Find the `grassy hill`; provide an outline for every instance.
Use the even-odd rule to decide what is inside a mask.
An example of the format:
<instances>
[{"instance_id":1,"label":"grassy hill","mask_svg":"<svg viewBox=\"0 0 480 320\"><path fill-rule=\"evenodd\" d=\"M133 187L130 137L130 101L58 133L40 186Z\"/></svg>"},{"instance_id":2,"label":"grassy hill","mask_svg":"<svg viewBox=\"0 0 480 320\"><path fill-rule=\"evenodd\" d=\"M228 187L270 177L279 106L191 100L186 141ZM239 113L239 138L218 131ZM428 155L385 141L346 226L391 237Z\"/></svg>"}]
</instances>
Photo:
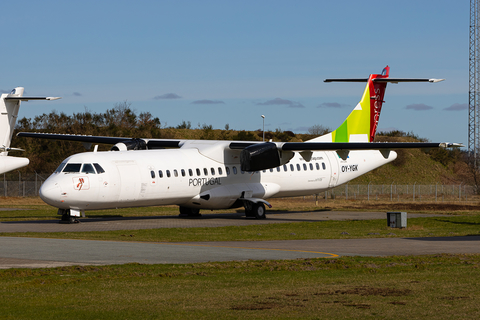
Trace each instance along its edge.
<instances>
[{"instance_id":1,"label":"grassy hill","mask_svg":"<svg viewBox=\"0 0 480 320\"><path fill-rule=\"evenodd\" d=\"M124 137L136 138L225 140L254 141L262 141L262 130L252 131L241 131L229 130L227 124L225 130L214 129L211 125L199 124L197 129L192 129L190 122L185 122L176 127L162 127L160 120L147 113L137 115L126 105L122 105L101 114L87 112L75 114L71 116L56 113L44 114L33 119L24 118L19 120L14 134L21 131ZM461 151L435 150L427 152L422 150L410 149L397 151L398 157L395 161L354 180L352 184L366 184L370 182L374 184L411 184L415 182L419 184L473 184L473 175L464 160L465 156ZM12 146L24 149L24 153L14 153L10 155L30 158L30 165L19 170L20 174L53 172L62 160L73 154L86 151L80 142L57 141L25 138L13 136ZM277 130L265 132L265 140L296 142L306 141L326 132L327 128L320 126L314 126L309 130L313 134L296 134L290 131ZM379 133L375 141L405 142L424 141L413 134L396 131L385 133ZM100 145L98 150L109 150L111 145ZM8 174L18 178L18 171Z\"/></svg>"}]
</instances>

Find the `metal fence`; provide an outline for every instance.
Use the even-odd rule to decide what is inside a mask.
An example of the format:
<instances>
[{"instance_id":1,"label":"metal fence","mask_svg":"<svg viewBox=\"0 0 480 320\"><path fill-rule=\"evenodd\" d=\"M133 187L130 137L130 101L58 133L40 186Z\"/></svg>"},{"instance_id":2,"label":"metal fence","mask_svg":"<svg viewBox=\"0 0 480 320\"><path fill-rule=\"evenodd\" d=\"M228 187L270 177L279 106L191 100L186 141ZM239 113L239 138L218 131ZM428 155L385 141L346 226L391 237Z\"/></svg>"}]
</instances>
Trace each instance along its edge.
<instances>
[{"instance_id":1,"label":"metal fence","mask_svg":"<svg viewBox=\"0 0 480 320\"><path fill-rule=\"evenodd\" d=\"M480 199L476 193L476 187L468 185L445 185L441 184L431 185L421 185L417 184L405 185L392 184L386 185L373 185L375 184L361 185L346 184L313 196L317 198L323 199L369 200L412 201L476 201ZM7 181L5 173L3 176L3 181L0 180L0 197L31 197L38 196L39 189L42 184L50 174L41 174L37 173L25 175L18 174L18 180L14 180L10 177Z\"/></svg>"},{"instance_id":2,"label":"metal fence","mask_svg":"<svg viewBox=\"0 0 480 320\"><path fill-rule=\"evenodd\" d=\"M3 176L3 181L0 180L0 197L31 197L38 196L38 192L43 182L47 179L50 174L39 174L37 173L25 175L18 173L18 180L6 179L5 173Z\"/></svg>"},{"instance_id":3,"label":"metal fence","mask_svg":"<svg viewBox=\"0 0 480 320\"><path fill-rule=\"evenodd\" d=\"M477 190L474 186L459 184L461 185L445 185L441 184L429 185L414 184L408 185L400 185L396 184L384 185L375 185L371 184L365 185L358 185L346 184L335 188L319 195L326 199L334 199L339 197L348 200L368 200L413 201L474 201L478 200Z\"/></svg>"}]
</instances>

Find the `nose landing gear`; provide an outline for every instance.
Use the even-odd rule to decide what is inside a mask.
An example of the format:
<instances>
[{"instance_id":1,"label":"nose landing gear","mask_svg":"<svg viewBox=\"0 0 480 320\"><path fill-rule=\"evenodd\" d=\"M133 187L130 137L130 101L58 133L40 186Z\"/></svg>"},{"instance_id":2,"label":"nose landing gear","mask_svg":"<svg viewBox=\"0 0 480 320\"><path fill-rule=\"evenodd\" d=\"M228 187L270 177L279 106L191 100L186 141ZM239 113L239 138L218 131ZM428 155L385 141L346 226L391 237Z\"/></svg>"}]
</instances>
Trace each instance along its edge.
<instances>
[{"instance_id":1,"label":"nose landing gear","mask_svg":"<svg viewBox=\"0 0 480 320\"><path fill-rule=\"evenodd\" d=\"M58 210L57 214L62 216L59 222L61 224L72 224L81 222L77 219L77 215L78 217L80 216L80 212L79 210L65 209L58 209Z\"/></svg>"}]
</instances>

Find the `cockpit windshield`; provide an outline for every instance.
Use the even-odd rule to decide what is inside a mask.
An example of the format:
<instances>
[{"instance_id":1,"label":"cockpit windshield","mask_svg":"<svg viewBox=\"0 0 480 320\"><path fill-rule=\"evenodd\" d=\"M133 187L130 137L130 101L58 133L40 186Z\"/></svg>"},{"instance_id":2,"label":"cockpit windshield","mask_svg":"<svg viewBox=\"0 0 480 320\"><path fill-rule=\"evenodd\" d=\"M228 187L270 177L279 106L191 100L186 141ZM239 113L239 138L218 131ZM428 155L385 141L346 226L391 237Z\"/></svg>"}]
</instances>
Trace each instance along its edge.
<instances>
[{"instance_id":1,"label":"cockpit windshield","mask_svg":"<svg viewBox=\"0 0 480 320\"><path fill-rule=\"evenodd\" d=\"M86 163L84 163L81 172L83 173L94 174L96 173L94 168L93 168L92 164Z\"/></svg>"},{"instance_id":2,"label":"cockpit windshield","mask_svg":"<svg viewBox=\"0 0 480 320\"><path fill-rule=\"evenodd\" d=\"M66 164L66 162L62 162L55 171L55 173L59 173L62 172L62 171Z\"/></svg>"},{"instance_id":3,"label":"cockpit windshield","mask_svg":"<svg viewBox=\"0 0 480 320\"><path fill-rule=\"evenodd\" d=\"M76 173L80 172L81 165L83 164L79 163L68 163L63 170L64 173Z\"/></svg>"},{"instance_id":4,"label":"cockpit windshield","mask_svg":"<svg viewBox=\"0 0 480 320\"><path fill-rule=\"evenodd\" d=\"M79 163L63 163L56 169L55 173L63 172L64 173L75 173L96 174L100 174L105 172L105 170L97 163L92 164L88 163L83 163L85 164Z\"/></svg>"}]
</instances>

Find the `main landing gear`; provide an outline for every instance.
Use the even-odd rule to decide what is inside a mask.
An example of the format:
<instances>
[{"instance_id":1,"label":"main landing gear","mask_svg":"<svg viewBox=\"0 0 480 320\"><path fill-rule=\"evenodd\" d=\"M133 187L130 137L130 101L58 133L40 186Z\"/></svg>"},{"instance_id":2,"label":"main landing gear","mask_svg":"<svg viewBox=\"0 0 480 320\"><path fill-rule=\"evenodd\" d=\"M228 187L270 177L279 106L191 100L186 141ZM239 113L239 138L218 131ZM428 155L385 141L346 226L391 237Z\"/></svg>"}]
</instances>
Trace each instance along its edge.
<instances>
[{"instance_id":1,"label":"main landing gear","mask_svg":"<svg viewBox=\"0 0 480 320\"><path fill-rule=\"evenodd\" d=\"M201 218L202 216L199 209L191 208L184 207L180 206L179 209L180 212L179 217L184 218L189 218L193 219L197 218Z\"/></svg>"},{"instance_id":2,"label":"main landing gear","mask_svg":"<svg viewBox=\"0 0 480 320\"><path fill-rule=\"evenodd\" d=\"M266 217L265 213L266 213L265 205L261 202L255 203L249 201L245 201L244 208L245 206L245 213L246 217L252 217L258 219L265 219Z\"/></svg>"}]
</instances>

